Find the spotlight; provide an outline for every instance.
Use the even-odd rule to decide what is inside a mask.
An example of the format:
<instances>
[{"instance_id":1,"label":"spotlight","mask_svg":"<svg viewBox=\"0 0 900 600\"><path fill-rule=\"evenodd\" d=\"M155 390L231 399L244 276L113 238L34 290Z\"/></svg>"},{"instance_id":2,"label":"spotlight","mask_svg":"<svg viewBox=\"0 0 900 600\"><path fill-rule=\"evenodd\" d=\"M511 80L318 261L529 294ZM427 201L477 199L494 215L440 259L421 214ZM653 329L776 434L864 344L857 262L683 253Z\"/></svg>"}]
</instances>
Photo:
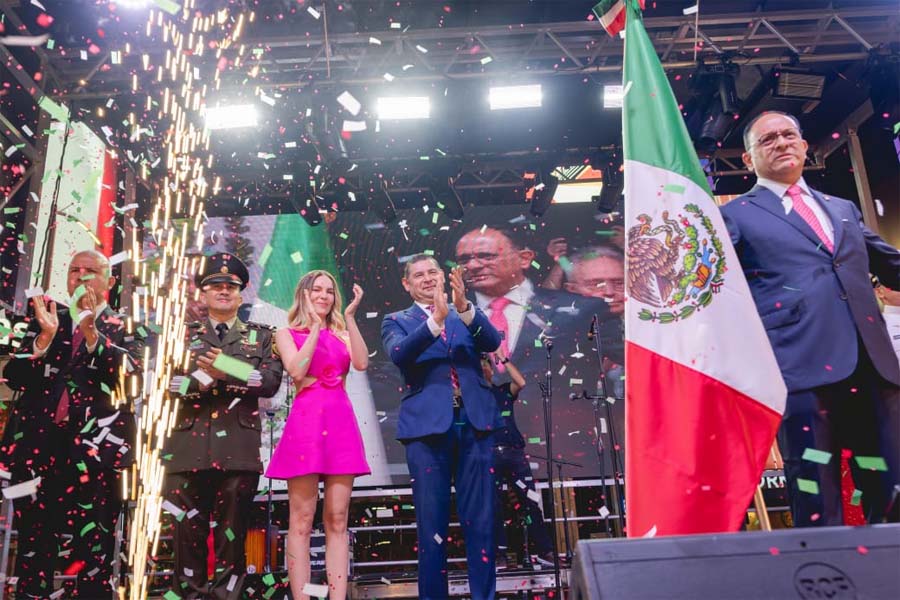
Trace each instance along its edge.
<instances>
[{"instance_id":1,"label":"spotlight","mask_svg":"<svg viewBox=\"0 0 900 600\"><path fill-rule=\"evenodd\" d=\"M623 108L624 93L622 85L603 85L603 95L602 97L604 109L617 108Z\"/></svg>"},{"instance_id":2,"label":"spotlight","mask_svg":"<svg viewBox=\"0 0 900 600\"><path fill-rule=\"evenodd\" d=\"M524 108L533 108L542 106L542 86L539 84L531 85L491 87L489 91L489 101L491 110L498 110Z\"/></svg>"},{"instance_id":3,"label":"spotlight","mask_svg":"<svg viewBox=\"0 0 900 600\"><path fill-rule=\"evenodd\" d=\"M775 84L772 95L775 98L806 100L821 100L823 93L826 79L825 75L802 69L791 67L774 66L772 72Z\"/></svg>"},{"instance_id":4,"label":"spotlight","mask_svg":"<svg viewBox=\"0 0 900 600\"><path fill-rule=\"evenodd\" d=\"M380 120L394 120L425 119L430 118L430 99L427 97L379 97L376 102L376 111Z\"/></svg>"},{"instance_id":5,"label":"spotlight","mask_svg":"<svg viewBox=\"0 0 900 600\"><path fill-rule=\"evenodd\" d=\"M598 210L605 213L624 212L624 205L622 173L617 168L612 165L606 164L603 168L602 188L598 197L597 195Z\"/></svg>"},{"instance_id":6,"label":"spotlight","mask_svg":"<svg viewBox=\"0 0 900 600\"><path fill-rule=\"evenodd\" d=\"M545 213L552 203L555 194L559 184L557 177L553 175L553 168L543 168L538 172L534 187L530 190L531 196L531 201L530 210L531 214L537 217L541 217Z\"/></svg>"},{"instance_id":7,"label":"spotlight","mask_svg":"<svg viewBox=\"0 0 900 600\"><path fill-rule=\"evenodd\" d=\"M207 129L211 130L230 129L257 126L257 113L255 105L244 105L218 106L205 108L205 122Z\"/></svg>"},{"instance_id":8,"label":"spotlight","mask_svg":"<svg viewBox=\"0 0 900 600\"><path fill-rule=\"evenodd\" d=\"M307 188L303 194L296 186L292 191L290 199L293 206L297 212L310 226L314 227L320 224L323 220L320 212L320 208L315 195L311 188Z\"/></svg>"},{"instance_id":9,"label":"spotlight","mask_svg":"<svg viewBox=\"0 0 900 600\"><path fill-rule=\"evenodd\" d=\"M464 209L460 197L454 186L455 180L454 176L438 176L434 177L431 187L435 200L438 205L451 219L458 220L463 219Z\"/></svg>"}]
</instances>

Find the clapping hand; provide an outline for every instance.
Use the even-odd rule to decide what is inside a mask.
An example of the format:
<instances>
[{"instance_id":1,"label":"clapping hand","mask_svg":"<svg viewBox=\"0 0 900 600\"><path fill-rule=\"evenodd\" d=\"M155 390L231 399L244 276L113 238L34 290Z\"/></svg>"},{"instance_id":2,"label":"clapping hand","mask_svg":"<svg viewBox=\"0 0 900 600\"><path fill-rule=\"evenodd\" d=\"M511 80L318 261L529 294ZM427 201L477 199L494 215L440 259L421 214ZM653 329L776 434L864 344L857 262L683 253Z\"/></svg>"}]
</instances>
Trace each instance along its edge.
<instances>
[{"instance_id":1,"label":"clapping hand","mask_svg":"<svg viewBox=\"0 0 900 600\"><path fill-rule=\"evenodd\" d=\"M227 376L224 372L212 366L218 356L221 352L221 349L217 348L212 348L197 358L197 363L199 367L215 380L224 380Z\"/></svg>"},{"instance_id":2,"label":"clapping hand","mask_svg":"<svg viewBox=\"0 0 900 600\"><path fill-rule=\"evenodd\" d=\"M42 332L52 337L57 332L59 325L56 302L51 300L48 307L43 296L35 296L32 300L35 312L35 316L40 326Z\"/></svg>"},{"instance_id":3,"label":"clapping hand","mask_svg":"<svg viewBox=\"0 0 900 600\"><path fill-rule=\"evenodd\" d=\"M433 297L434 309L432 315L436 324L442 327L446 318L449 313L449 308L445 291L444 290L444 281L441 277L436 284Z\"/></svg>"},{"instance_id":4,"label":"clapping hand","mask_svg":"<svg viewBox=\"0 0 900 600\"><path fill-rule=\"evenodd\" d=\"M312 302L309 289L304 289L304 295L306 306L307 317L309 321L310 326L319 326L323 325L323 321L316 311L315 306Z\"/></svg>"},{"instance_id":5,"label":"clapping hand","mask_svg":"<svg viewBox=\"0 0 900 600\"><path fill-rule=\"evenodd\" d=\"M463 313L468 307L468 301L465 295L465 285L463 277L463 266L457 266L450 270L450 282L452 293L452 300L457 312Z\"/></svg>"},{"instance_id":6,"label":"clapping hand","mask_svg":"<svg viewBox=\"0 0 900 600\"><path fill-rule=\"evenodd\" d=\"M358 284L354 284L352 289L353 293L353 298L346 308L344 314L346 319L350 319L354 318L364 293L362 288Z\"/></svg>"}]
</instances>

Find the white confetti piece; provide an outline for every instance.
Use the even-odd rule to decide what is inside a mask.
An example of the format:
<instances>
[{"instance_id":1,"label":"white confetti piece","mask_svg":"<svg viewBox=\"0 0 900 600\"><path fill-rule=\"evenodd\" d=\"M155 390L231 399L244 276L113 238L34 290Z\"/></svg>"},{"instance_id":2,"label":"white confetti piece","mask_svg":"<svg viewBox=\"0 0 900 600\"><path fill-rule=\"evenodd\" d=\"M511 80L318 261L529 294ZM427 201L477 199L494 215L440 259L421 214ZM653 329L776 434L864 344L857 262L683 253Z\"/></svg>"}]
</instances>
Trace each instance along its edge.
<instances>
[{"instance_id":1,"label":"white confetti piece","mask_svg":"<svg viewBox=\"0 0 900 600\"><path fill-rule=\"evenodd\" d=\"M361 106L360 102L351 94L347 91L343 91L337 98L338 103L340 103L342 107L355 116L359 113Z\"/></svg>"},{"instance_id":2,"label":"white confetti piece","mask_svg":"<svg viewBox=\"0 0 900 600\"><path fill-rule=\"evenodd\" d=\"M874 199L875 207L876 207L876 211L879 217L883 217L884 215L884 207L880 199Z\"/></svg>"},{"instance_id":3,"label":"white confetti piece","mask_svg":"<svg viewBox=\"0 0 900 600\"><path fill-rule=\"evenodd\" d=\"M377 316L380 314L377 312L367 312L366 314L366 318L368 319L377 318Z\"/></svg>"},{"instance_id":4,"label":"white confetti piece","mask_svg":"<svg viewBox=\"0 0 900 600\"><path fill-rule=\"evenodd\" d=\"M44 296L44 289L40 286L36 286L26 290L25 294L26 298L33 298L39 296Z\"/></svg>"},{"instance_id":5,"label":"white confetti piece","mask_svg":"<svg viewBox=\"0 0 900 600\"><path fill-rule=\"evenodd\" d=\"M41 481L41 477L37 477L37 478L7 487L2 490L3 497L6 499L14 499L37 494L38 488Z\"/></svg>"},{"instance_id":6,"label":"white confetti piece","mask_svg":"<svg viewBox=\"0 0 900 600\"><path fill-rule=\"evenodd\" d=\"M601 518L605 518L609 516L610 515L610 511L609 510L606 506L602 506L599 510L599 514Z\"/></svg>"},{"instance_id":7,"label":"white confetti piece","mask_svg":"<svg viewBox=\"0 0 900 600\"><path fill-rule=\"evenodd\" d=\"M311 6L307 8L307 12L314 18L318 20L320 18L321 14L321 13ZM305 589L303 593L306 593Z\"/></svg>"},{"instance_id":8,"label":"white confetti piece","mask_svg":"<svg viewBox=\"0 0 900 600\"><path fill-rule=\"evenodd\" d=\"M369 37L369 44L374 45L382 45L382 43L380 39L373 37Z\"/></svg>"},{"instance_id":9,"label":"white confetti piece","mask_svg":"<svg viewBox=\"0 0 900 600\"><path fill-rule=\"evenodd\" d=\"M541 498L540 494L535 490L528 490L527 495L527 497L533 501L533 502L538 503L540 502Z\"/></svg>"},{"instance_id":10,"label":"white confetti piece","mask_svg":"<svg viewBox=\"0 0 900 600\"><path fill-rule=\"evenodd\" d=\"M523 482L521 480L517 480L515 483L520 489L525 490L527 487L527 485Z\"/></svg>"},{"instance_id":11,"label":"white confetti piece","mask_svg":"<svg viewBox=\"0 0 900 600\"><path fill-rule=\"evenodd\" d=\"M657 527L655 524L651 529L646 532L642 537L645 538L652 538L656 536L657 532Z\"/></svg>"},{"instance_id":12,"label":"white confetti piece","mask_svg":"<svg viewBox=\"0 0 900 600\"><path fill-rule=\"evenodd\" d=\"M388 73L385 73L383 76L384 79L389 82L393 82L395 78L392 74Z\"/></svg>"},{"instance_id":13,"label":"white confetti piece","mask_svg":"<svg viewBox=\"0 0 900 600\"><path fill-rule=\"evenodd\" d=\"M390 518L394 516L394 513L392 509L376 509L376 518Z\"/></svg>"},{"instance_id":14,"label":"white confetti piece","mask_svg":"<svg viewBox=\"0 0 900 600\"><path fill-rule=\"evenodd\" d=\"M191 375L193 377L203 386L210 386L213 382L215 380L202 370L197 368Z\"/></svg>"},{"instance_id":15,"label":"white confetti piece","mask_svg":"<svg viewBox=\"0 0 900 600\"><path fill-rule=\"evenodd\" d=\"M11 156L18 151L18 150L17 146L13 145L11 145L6 149L4 153L7 158Z\"/></svg>"},{"instance_id":16,"label":"white confetti piece","mask_svg":"<svg viewBox=\"0 0 900 600\"><path fill-rule=\"evenodd\" d=\"M417 51L418 51L424 54L424 53L428 53L428 50L424 47L420 45L416 45L415 47Z\"/></svg>"},{"instance_id":17,"label":"white confetti piece","mask_svg":"<svg viewBox=\"0 0 900 600\"><path fill-rule=\"evenodd\" d=\"M109 258L109 262L110 266L114 266L121 263L125 262L128 258L128 251L123 251L114 255Z\"/></svg>"},{"instance_id":18,"label":"white confetti piece","mask_svg":"<svg viewBox=\"0 0 900 600\"><path fill-rule=\"evenodd\" d=\"M443 541L442 537L439 534L435 533L433 537L436 543L441 544Z\"/></svg>"},{"instance_id":19,"label":"white confetti piece","mask_svg":"<svg viewBox=\"0 0 900 600\"><path fill-rule=\"evenodd\" d=\"M391 580L384 577L381 577L380 579L382 583L383 583L386 585L391 585Z\"/></svg>"},{"instance_id":20,"label":"white confetti piece","mask_svg":"<svg viewBox=\"0 0 900 600\"><path fill-rule=\"evenodd\" d=\"M242 398L235 398L229 405L227 409L228 410L230 410L234 408L240 401L241 403Z\"/></svg>"},{"instance_id":21,"label":"white confetti piece","mask_svg":"<svg viewBox=\"0 0 900 600\"><path fill-rule=\"evenodd\" d=\"M164 500L162 504L162 509L172 515L177 519L181 517L184 513L184 510L178 507L168 500Z\"/></svg>"},{"instance_id":22,"label":"white confetti piece","mask_svg":"<svg viewBox=\"0 0 900 600\"><path fill-rule=\"evenodd\" d=\"M683 15L692 15L698 12L698 5L694 5L683 9Z\"/></svg>"},{"instance_id":23,"label":"white confetti piece","mask_svg":"<svg viewBox=\"0 0 900 600\"><path fill-rule=\"evenodd\" d=\"M262 93L261 95L260 93L260 100L265 103L269 105L274 107L276 103L275 99L268 96L266 94Z\"/></svg>"},{"instance_id":24,"label":"white confetti piece","mask_svg":"<svg viewBox=\"0 0 900 600\"><path fill-rule=\"evenodd\" d=\"M323 585L308 583L306 583L302 589L302 593L311 596L320 598L324 598L328 596L328 585Z\"/></svg>"},{"instance_id":25,"label":"white confetti piece","mask_svg":"<svg viewBox=\"0 0 900 600\"><path fill-rule=\"evenodd\" d=\"M7 46L28 47L35 47L42 46L49 38L49 34L41 34L43 35L31 36L22 36L18 35L8 36L0 36L0 44Z\"/></svg>"},{"instance_id":26,"label":"white confetti piece","mask_svg":"<svg viewBox=\"0 0 900 600\"><path fill-rule=\"evenodd\" d=\"M342 131L351 132L359 132L367 130L367 125L366 121L358 121L344 120L342 126Z\"/></svg>"},{"instance_id":27,"label":"white confetti piece","mask_svg":"<svg viewBox=\"0 0 900 600\"><path fill-rule=\"evenodd\" d=\"M239 578L236 574L232 574L226 587L227 592L232 592L234 589L237 583Z\"/></svg>"}]
</instances>

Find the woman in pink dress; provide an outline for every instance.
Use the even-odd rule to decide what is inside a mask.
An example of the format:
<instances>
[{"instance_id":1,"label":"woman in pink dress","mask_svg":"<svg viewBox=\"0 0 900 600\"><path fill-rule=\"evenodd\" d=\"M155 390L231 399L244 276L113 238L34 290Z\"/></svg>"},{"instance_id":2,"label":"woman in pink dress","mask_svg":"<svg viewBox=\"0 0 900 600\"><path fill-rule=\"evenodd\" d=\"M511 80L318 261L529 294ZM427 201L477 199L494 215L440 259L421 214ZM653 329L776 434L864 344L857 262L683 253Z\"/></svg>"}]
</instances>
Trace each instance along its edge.
<instances>
[{"instance_id":1,"label":"woman in pink dress","mask_svg":"<svg viewBox=\"0 0 900 600\"><path fill-rule=\"evenodd\" d=\"M344 384L350 365L360 371L368 367L368 350L354 318L363 294L360 285L353 285L353 299L341 315L342 301L335 278L327 271L317 270L304 275L297 285L293 305L288 314L289 326L276 332L276 343L286 371L292 376L297 392L282 437L275 450L266 473L267 477L287 480L289 499L289 528L287 538L288 572L293 599L307 599L304 589L310 578L310 539L317 502L319 481L323 479L325 488L323 516L326 539L326 570L330 598L344 600L347 594L348 544L348 512L354 476L370 474L357 421Z\"/></svg>"}]
</instances>

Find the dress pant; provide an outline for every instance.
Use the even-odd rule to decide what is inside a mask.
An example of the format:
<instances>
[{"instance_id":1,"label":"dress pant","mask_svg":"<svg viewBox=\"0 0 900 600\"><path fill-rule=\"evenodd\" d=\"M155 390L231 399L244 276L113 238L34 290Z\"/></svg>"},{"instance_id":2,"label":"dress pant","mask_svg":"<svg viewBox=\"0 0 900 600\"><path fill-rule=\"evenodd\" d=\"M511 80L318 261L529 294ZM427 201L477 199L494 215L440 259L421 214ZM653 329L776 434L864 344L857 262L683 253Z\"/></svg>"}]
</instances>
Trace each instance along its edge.
<instances>
[{"instance_id":1,"label":"dress pant","mask_svg":"<svg viewBox=\"0 0 900 600\"><path fill-rule=\"evenodd\" d=\"M517 526L506 522L511 521L517 524L526 524L529 542L534 544L535 552L540 556L544 556L552 552L552 544L544 522L541 509L537 502L528 497L528 492L536 490L531 469L523 448L508 446L499 446L494 448L494 472L496 480L495 538L498 548L508 547L507 528ZM515 506L509 502L511 492L515 496Z\"/></svg>"},{"instance_id":2,"label":"dress pant","mask_svg":"<svg viewBox=\"0 0 900 600\"><path fill-rule=\"evenodd\" d=\"M169 473L166 478L166 498L183 512L174 519L174 536L175 564L172 589L182 599L239 600L246 571L245 542L248 521L259 480L259 473L250 471L226 471L209 469L193 472ZM215 568L212 581L208 581L207 572L208 539L211 523L215 523L213 530Z\"/></svg>"},{"instance_id":3,"label":"dress pant","mask_svg":"<svg viewBox=\"0 0 900 600\"><path fill-rule=\"evenodd\" d=\"M841 491L841 449L852 450L851 471L856 488L862 492L862 508L868 522L875 523L883 520L895 486L900 484L900 389L881 378L873 366L864 346L859 343L859 363L853 374L845 380L788 395L786 411L778 435L779 446L783 455L793 518L796 526L824 526L843 525L843 512ZM887 471L859 468L856 456L884 458ZM831 453L830 461L825 465L802 458L807 448ZM806 492L800 489L801 479L814 482L818 492L805 482ZM892 519L896 520L897 503L900 499L895 499Z\"/></svg>"},{"instance_id":4,"label":"dress pant","mask_svg":"<svg viewBox=\"0 0 900 600\"><path fill-rule=\"evenodd\" d=\"M17 563L14 574L20 578L16 589L20 597L46 598L53 593L54 571L77 576L75 581L66 581L63 597L93 600L109 600L113 593L110 583L113 562L116 557L115 532L122 506L120 476L117 471L104 468L89 458L75 460L70 458L65 443L72 443L69 437L61 431L57 439L48 441L48 452L53 452L52 464L34 473L18 467L13 470L13 483L31 480L34 474L42 478L37 494L14 499L13 525L18 535ZM71 540L63 543L63 533L71 534ZM49 447L57 443L56 452Z\"/></svg>"},{"instance_id":5,"label":"dress pant","mask_svg":"<svg viewBox=\"0 0 900 600\"><path fill-rule=\"evenodd\" d=\"M469 423L464 407L455 410L453 423L447 432L406 441L406 451L411 480L417 523L419 574L418 584L419 598L423 600L436 600L449 598L447 570L447 543L450 509L451 479L456 489L456 505L463 531L471 598L475 600L486 600L494 598L496 585L494 533L494 477L492 472L493 456L491 433L478 431Z\"/></svg>"}]
</instances>

